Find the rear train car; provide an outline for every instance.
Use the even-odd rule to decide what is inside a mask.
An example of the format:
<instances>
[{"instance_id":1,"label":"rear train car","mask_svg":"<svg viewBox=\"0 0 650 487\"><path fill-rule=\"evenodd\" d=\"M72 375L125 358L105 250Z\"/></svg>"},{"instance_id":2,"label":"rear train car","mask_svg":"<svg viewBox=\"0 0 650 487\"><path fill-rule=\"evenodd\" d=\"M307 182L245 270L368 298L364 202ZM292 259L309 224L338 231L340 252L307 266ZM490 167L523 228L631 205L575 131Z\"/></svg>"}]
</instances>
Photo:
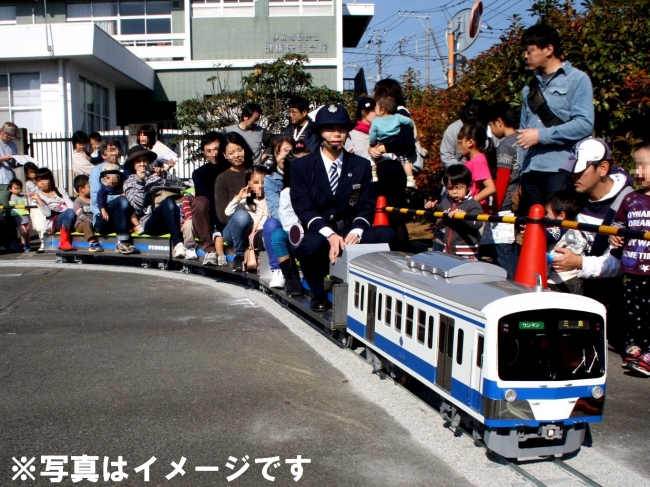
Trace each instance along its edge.
<instances>
[{"instance_id":1,"label":"rear train car","mask_svg":"<svg viewBox=\"0 0 650 487\"><path fill-rule=\"evenodd\" d=\"M504 269L482 262L471 262L436 251L413 255L394 252L379 252L359 256L350 262L348 270L348 308L347 331L366 346L384 364L393 363L435 391L442 399L441 413L454 425L463 423L492 450L508 458L566 454L578 450L584 440L587 423L601 421L605 394L606 368L605 309L601 304L585 297L551 292L536 292L506 279Z\"/></svg>"}]
</instances>

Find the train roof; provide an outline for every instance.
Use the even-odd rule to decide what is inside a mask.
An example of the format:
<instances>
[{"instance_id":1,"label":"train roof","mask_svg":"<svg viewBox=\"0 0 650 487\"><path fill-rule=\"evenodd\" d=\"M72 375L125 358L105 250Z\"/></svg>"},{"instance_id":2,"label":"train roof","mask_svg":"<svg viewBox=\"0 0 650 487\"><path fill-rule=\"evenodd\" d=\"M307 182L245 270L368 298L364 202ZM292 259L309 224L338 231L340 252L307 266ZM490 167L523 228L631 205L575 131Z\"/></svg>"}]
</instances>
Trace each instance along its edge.
<instances>
[{"instance_id":1,"label":"train roof","mask_svg":"<svg viewBox=\"0 0 650 487\"><path fill-rule=\"evenodd\" d=\"M359 269L364 269L383 277L402 282L406 285L460 304L468 308L480 311L489 304L499 299L519 294L532 293L530 289L507 279L505 270L497 266L479 261L470 261L451 255L438 252L427 252L416 254L389 251L364 254L353 259L351 265Z\"/></svg>"}]
</instances>

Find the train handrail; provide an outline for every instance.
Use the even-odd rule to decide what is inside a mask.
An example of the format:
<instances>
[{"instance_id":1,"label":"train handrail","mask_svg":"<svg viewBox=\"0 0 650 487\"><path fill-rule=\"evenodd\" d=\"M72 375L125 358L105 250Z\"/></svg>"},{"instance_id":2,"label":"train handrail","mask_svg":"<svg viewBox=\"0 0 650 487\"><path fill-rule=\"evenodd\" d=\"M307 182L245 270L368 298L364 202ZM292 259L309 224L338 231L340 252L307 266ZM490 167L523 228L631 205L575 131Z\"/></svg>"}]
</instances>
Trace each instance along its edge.
<instances>
[{"instance_id":1,"label":"train handrail","mask_svg":"<svg viewBox=\"0 0 650 487\"><path fill-rule=\"evenodd\" d=\"M534 219L524 216L502 216L482 214L476 215L460 214L456 214L449 218L458 220L477 221L495 223L505 223L523 225L534 223L539 223L546 226L553 227L559 227L607 235L619 236L629 238L633 238L641 240L650 240L650 231L635 230L604 225L597 225L579 222L546 218ZM385 209L387 213L408 214L420 216L428 216L436 218L448 217L447 213L443 212L435 212L431 210L419 210L408 208L387 207Z\"/></svg>"}]
</instances>

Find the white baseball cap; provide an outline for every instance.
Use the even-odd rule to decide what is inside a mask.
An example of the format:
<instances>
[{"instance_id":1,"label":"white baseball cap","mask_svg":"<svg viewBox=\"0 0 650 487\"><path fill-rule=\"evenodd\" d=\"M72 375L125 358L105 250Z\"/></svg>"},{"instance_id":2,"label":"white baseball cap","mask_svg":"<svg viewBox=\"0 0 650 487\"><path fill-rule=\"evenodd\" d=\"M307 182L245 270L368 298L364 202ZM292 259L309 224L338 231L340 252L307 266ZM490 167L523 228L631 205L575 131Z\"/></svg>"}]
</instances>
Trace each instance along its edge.
<instances>
[{"instance_id":1,"label":"white baseball cap","mask_svg":"<svg viewBox=\"0 0 650 487\"><path fill-rule=\"evenodd\" d=\"M573 173L580 173L587 169L590 165L596 165L605 160L610 161L612 156L612 152L606 142L600 139L592 137L588 137L575 144L565 165L560 168L560 171L565 171Z\"/></svg>"}]
</instances>

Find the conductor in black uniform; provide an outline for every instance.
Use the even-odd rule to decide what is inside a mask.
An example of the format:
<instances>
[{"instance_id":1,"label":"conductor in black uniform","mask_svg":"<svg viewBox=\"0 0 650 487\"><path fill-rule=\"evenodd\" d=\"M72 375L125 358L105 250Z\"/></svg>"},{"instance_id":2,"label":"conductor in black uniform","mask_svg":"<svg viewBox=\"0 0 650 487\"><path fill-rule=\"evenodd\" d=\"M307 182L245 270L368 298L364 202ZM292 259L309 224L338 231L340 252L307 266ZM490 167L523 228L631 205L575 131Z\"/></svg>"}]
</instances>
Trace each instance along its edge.
<instances>
[{"instance_id":1,"label":"conductor in black uniform","mask_svg":"<svg viewBox=\"0 0 650 487\"><path fill-rule=\"evenodd\" d=\"M343 147L349 132L353 127L346 109L340 104L331 104L322 107L317 113L314 124L310 127L320 138L320 149L316 152L296 160L291 164L291 186L290 195L293 208L303 227L305 234L298 248L298 259L312 294L311 309L319 312L326 311L328 306L327 296L324 286L324 279L329 272L329 262L334 262L345 246L361 243L393 243L396 234L387 226L371 227L375 202L372 196L372 182L371 169L368 160L345 151Z\"/></svg>"}]
</instances>

